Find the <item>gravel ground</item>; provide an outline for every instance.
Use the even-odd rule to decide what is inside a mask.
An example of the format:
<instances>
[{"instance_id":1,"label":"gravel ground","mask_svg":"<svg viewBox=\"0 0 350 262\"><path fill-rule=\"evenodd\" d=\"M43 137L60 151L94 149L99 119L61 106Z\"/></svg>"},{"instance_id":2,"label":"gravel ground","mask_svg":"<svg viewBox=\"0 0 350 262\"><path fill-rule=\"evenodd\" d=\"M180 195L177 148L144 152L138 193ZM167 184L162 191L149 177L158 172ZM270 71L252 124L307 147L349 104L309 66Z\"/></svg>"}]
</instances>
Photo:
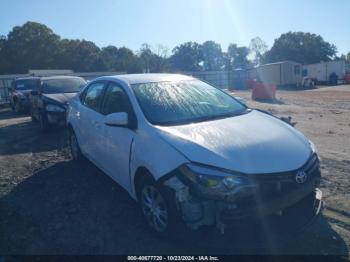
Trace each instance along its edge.
<instances>
[{"instance_id":1,"label":"gravel ground","mask_svg":"<svg viewBox=\"0 0 350 262\"><path fill-rule=\"evenodd\" d=\"M317 221L301 234L289 237L282 234L283 241L271 238L267 230L262 238L257 238L255 232L242 233L231 231L222 236L214 230L204 230L176 240L156 239L146 228L137 205L131 200L126 192L88 161L77 163L70 160L65 131L59 130L43 135L36 124L31 122L29 117L15 115L7 109L0 110L0 254L204 254L334 254L349 257L350 239L350 205L349 201L350 141L350 86L337 86L304 91L277 91L277 103L256 102L250 100L250 91L236 91L235 95L245 97L250 106L271 111L276 115L292 116L299 129L315 142L321 155L323 179L321 186L326 202L326 208Z\"/></svg>"}]
</instances>

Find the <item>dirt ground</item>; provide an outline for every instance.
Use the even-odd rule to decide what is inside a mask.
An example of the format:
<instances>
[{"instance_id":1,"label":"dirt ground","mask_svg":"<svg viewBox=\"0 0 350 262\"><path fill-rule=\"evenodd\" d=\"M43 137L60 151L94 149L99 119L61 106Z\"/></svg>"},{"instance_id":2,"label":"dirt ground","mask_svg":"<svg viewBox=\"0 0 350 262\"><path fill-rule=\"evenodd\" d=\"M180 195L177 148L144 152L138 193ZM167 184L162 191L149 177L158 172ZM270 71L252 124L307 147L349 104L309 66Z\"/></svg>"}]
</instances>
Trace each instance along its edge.
<instances>
[{"instance_id":1,"label":"dirt ground","mask_svg":"<svg viewBox=\"0 0 350 262\"><path fill-rule=\"evenodd\" d=\"M321 185L326 204L324 211L317 221L302 233L290 237L282 235L283 241L270 238L268 230L262 241L253 234L246 238L233 231L222 236L214 230L201 232L185 237L182 241L174 240L156 239L146 228L137 205L129 197L127 193L89 162L76 163L70 160L65 131L60 130L46 134L41 133L37 124L31 122L29 117L15 115L7 109L0 109L0 254L174 254L319 254L323 255L334 254L348 257L350 246L350 124L350 85L346 86L327 87L314 90L296 91L278 90L276 103L258 102L250 100L250 91L237 91L234 95L246 98L250 107L268 110L279 116L291 116L297 123L296 127L309 137L316 145L322 160L322 171L323 177Z\"/></svg>"}]
</instances>

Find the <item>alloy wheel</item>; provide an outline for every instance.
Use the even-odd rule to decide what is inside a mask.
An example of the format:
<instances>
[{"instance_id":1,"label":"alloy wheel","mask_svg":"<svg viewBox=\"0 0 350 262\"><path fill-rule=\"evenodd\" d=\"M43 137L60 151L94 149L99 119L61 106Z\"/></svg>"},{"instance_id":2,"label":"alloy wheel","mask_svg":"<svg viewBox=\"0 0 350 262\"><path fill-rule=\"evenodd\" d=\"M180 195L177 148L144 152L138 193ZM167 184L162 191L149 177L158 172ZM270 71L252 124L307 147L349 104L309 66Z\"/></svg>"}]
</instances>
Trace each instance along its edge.
<instances>
[{"instance_id":1,"label":"alloy wheel","mask_svg":"<svg viewBox=\"0 0 350 262\"><path fill-rule=\"evenodd\" d=\"M151 185L148 185L143 188L141 195L141 204L142 210L144 214L149 225L153 228L158 232L163 232L167 229L168 225L168 213L165 200L161 194L155 186Z\"/></svg>"}]
</instances>

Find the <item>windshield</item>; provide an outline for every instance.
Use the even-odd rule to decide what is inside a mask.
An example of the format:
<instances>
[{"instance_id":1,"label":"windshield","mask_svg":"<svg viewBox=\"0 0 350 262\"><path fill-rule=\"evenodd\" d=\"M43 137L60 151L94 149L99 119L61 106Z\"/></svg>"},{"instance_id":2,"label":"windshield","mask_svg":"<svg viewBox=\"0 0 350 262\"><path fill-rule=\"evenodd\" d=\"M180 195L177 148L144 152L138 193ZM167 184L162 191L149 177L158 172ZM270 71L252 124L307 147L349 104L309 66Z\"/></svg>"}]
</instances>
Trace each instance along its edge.
<instances>
[{"instance_id":1,"label":"windshield","mask_svg":"<svg viewBox=\"0 0 350 262\"><path fill-rule=\"evenodd\" d=\"M75 93L80 91L81 87L83 87L86 83L85 79L79 78L66 78L62 79L54 79L44 80L43 83L42 92L47 94L62 93Z\"/></svg>"},{"instance_id":2,"label":"windshield","mask_svg":"<svg viewBox=\"0 0 350 262\"><path fill-rule=\"evenodd\" d=\"M135 84L132 87L142 110L149 122L159 125L170 125L183 124L233 116L239 114L246 112L246 107L224 92L203 82L196 80L188 81L162 82Z\"/></svg>"},{"instance_id":3,"label":"windshield","mask_svg":"<svg viewBox=\"0 0 350 262\"><path fill-rule=\"evenodd\" d=\"M15 89L18 90L33 90L37 89L37 88L39 84L39 80L37 79L27 79L25 80L16 80L15 83Z\"/></svg>"}]
</instances>

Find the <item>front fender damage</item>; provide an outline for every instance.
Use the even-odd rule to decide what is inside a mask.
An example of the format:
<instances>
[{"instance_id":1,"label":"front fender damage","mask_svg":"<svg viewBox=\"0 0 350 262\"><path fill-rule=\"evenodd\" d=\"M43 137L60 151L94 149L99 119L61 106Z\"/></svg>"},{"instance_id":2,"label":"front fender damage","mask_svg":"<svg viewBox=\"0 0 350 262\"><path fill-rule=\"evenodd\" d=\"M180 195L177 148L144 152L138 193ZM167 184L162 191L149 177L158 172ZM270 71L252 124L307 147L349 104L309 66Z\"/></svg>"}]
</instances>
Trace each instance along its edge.
<instances>
[{"instance_id":1,"label":"front fender damage","mask_svg":"<svg viewBox=\"0 0 350 262\"><path fill-rule=\"evenodd\" d=\"M216 220L216 214L215 201L211 200L207 200L199 199L190 193L190 187L181 182L181 180L175 176L173 176L165 181L164 185L172 188L175 192L176 200L178 208L182 215L183 219L187 225L191 228L197 230L200 226L207 225L211 225L215 224Z\"/></svg>"},{"instance_id":2,"label":"front fender damage","mask_svg":"<svg viewBox=\"0 0 350 262\"><path fill-rule=\"evenodd\" d=\"M192 186L185 183L174 174L167 177L161 181L162 184L174 190L176 205L184 221L189 228L196 230L200 227L206 225L211 226L215 225L218 230L223 234L227 226L232 222L241 221L247 219L259 219L272 215L282 217L285 211L290 208L295 208L294 206L298 205L303 202L300 206L305 206L304 202L308 201L307 208L313 212L313 216L319 214L322 206L322 192L317 188L313 182L300 189L294 191L277 198L265 202L259 201L259 206L252 204L242 205L239 199L233 199L229 201L224 201L216 199L209 199L196 194ZM303 214L303 210L299 213Z\"/></svg>"}]
</instances>

